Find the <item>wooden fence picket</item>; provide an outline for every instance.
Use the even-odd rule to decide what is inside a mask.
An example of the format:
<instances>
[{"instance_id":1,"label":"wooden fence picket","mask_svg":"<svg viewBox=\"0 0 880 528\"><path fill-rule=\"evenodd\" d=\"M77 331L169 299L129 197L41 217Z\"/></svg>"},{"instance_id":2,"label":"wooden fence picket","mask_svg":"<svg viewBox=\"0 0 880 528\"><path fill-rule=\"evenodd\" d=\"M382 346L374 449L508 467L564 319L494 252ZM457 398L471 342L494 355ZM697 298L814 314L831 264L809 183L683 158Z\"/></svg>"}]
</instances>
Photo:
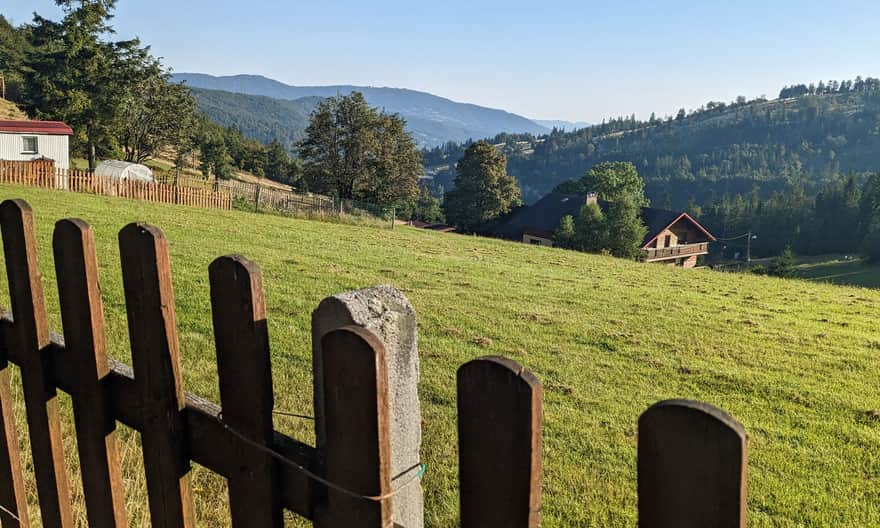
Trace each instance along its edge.
<instances>
[{"instance_id":1,"label":"wooden fence picket","mask_svg":"<svg viewBox=\"0 0 880 528\"><path fill-rule=\"evenodd\" d=\"M190 469L184 432L185 422L181 411L185 405L180 372L177 329L167 240L161 230L142 224L129 224L119 234L124 293L126 302L135 383L140 391L143 419L149 426L141 432L146 480L148 491L152 526L163 528L190 527L194 525L189 477Z\"/></svg>"},{"instance_id":2,"label":"wooden fence picket","mask_svg":"<svg viewBox=\"0 0 880 528\"><path fill-rule=\"evenodd\" d=\"M0 486L0 527L5 528L25 528L29 526L27 502L22 471L18 433L13 410L13 399L10 382L10 371L8 359L3 355L0 359L0 481L5 484ZM5 345L0 342L0 349L7 349Z\"/></svg>"},{"instance_id":3,"label":"wooden fence picket","mask_svg":"<svg viewBox=\"0 0 880 528\"><path fill-rule=\"evenodd\" d=\"M75 390L71 393L85 500L90 526L127 526L124 491L115 431L116 421L102 384L110 370L106 351L103 308L98 281L98 270L94 238L91 228L84 221L72 219L59 221L56 225L53 241L62 320L69 366L76 381Z\"/></svg>"},{"instance_id":4,"label":"wooden fence picket","mask_svg":"<svg viewBox=\"0 0 880 528\"><path fill-rule=\"evenodd\" d=\"M639 528L746 528L746 485L747 447L745 429L726 413L708 404L684 400L669 400L652 405L639 419L638 436L638 472Z\"/></svg>"},{"instance_id":5,"label":"wooden fence picket","mask_svg":"<svg viewBox=\"0 0 880 528\"><path fill-rule=\"evenodd\" d=\"M360 327L349 326L324 334L321 346L323 377L324 426L326 441L318 455L323 464L324 478L347 491L362 495L358 498L334 488L326 489L326 501L316 513L314 523L317 528L390 528L392 509L389 494L391 490L390 414L384 346L375 335Z\"/></svg>"},{"instance_id":6,"label":"wooden fence picket","mask_svg":"<svg viewBox=\"0 0 880 528\"><path fill-rule=\"evenodd\" d=\"M273 442L273 411L274 403L268 333L261 272L257 265L240 256L231 256L218 258L210 266L211 299L223 420L234 430L260 446L271 449ZM269 454L248 449L233 454L238 462L235 475L231 475L228 482L232 526L244 528L249 526L282 527L283 520L275 460Z\"/></svg>"},{"instance_id":7,"label":"wooden fence picket","mask_svg":"<svg viewBox=\"0 0 880 528\"><path fill-rule=\"evenodd\" d=\"M56 388L47 383L49 377L44 370L43 354L50 341L41 277L38 262L33 212L28 204L20 200L6 200L0 206L0 219L9 288L14 318L15 347L8 349L18 357L20 362L26 413L43 525L55 527L73 527L73 518L64 458Z\"/></svg>"},{"instance_id":8,"label":"wooden fence picket","mask_svg":"<svg viewBox=\"0 0 880 528\"><path fill-rule=\"evenodd\" d=\"M535 528L540 525L542 468L542 389L540 381L530 372L514 361L499 357L486 357L471 361L459 368L457 376L459 457L460 461L460 504L462 528Z\"/></svg>"}]
</instances>

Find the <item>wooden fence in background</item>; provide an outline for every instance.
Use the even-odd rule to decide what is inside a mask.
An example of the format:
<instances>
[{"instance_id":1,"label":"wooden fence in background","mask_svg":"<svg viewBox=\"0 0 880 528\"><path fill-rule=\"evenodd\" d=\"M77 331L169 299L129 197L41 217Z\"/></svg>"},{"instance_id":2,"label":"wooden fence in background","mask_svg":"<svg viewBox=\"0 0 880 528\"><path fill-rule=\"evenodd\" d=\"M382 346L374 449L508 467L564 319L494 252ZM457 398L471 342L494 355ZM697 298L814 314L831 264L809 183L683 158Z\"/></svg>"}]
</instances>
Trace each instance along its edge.
<instances>
[{"instance_id":1,"label":"wooden fence in background","mask_svg":"<svg viewBox=\"0 0 880 528\"><path fill-rule=\"evenodd\" d=\"M222 180L217 182L218 188L228 192L233 196L253 205L255 210L262 208L283 212L304 212L327 215L334 215L340 213L336 200L331 197L308 193L301 193L235 180Z\"/></svg>"},{"instance_id":2,"label":"wooden fence in background","mask_svg":"<svg viewBox=\"0 0 880 528\"><path fill-rule=\"evenodd\" d=\"M68 191L126 198L160 203L226 210L232 210L232 196L226 192L148 182L120 179L96 175L90 172L71 169L67 170L51 168L32 162L0 161L0 184L5 183Z\"/></svg>"},{"instance_id":3,"label":"wooden fence in background","mask_svg":"<svg viewBox=\"0 0 880 528\"><path fill-rule=\"evenodd\" d=\"M274 430L272 375L260 268L240 256L219 257L208 269L222 407L183 392L168 243L159 228L133 223L121 230L119 239L133 368L108 360L95 243L90 227L81 220L61 220L55 226L53 245L64 340L50 338L38 259L33 211L21 200L8 200L0 204L0 221L13 316L0 319L0 519L4 528L28 526L26 499L7 360L20 368L42 523L46 527L73 527L71 499L63 456L57 389L71 394L87 516L92 527L127 526L123 484L114 430L118 421L140 431L152 527L193 527L189 470L193 461L227 478L233 527L281 527L284 507L322 527L390 528L394 495L414 478L396 479L390 471L389 389L383 342L361 327L340 327L325 334L321 342L323 417L327 442L316 449ZM471 360L457 371L461 527L468 528L534 528L540 524L542 473L542 391L539 379L513 361L494 357ZM745 527L746 438L742 427L722 412L707 405L688 401L664 401L649 408L639 420L638 470L640 528Z\"/></svg>"}]
</instances>

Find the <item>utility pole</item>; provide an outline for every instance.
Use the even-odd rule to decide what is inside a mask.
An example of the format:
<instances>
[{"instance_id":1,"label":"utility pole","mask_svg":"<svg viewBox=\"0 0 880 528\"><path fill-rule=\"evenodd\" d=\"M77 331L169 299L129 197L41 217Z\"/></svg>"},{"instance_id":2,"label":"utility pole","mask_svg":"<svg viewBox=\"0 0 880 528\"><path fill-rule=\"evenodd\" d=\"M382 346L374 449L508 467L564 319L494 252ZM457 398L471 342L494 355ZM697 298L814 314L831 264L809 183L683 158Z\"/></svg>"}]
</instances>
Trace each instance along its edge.
<instances>
[{"instance_id":1,"label":"utility pole","mask_svg":"<svg viewBox=\"0 0 880 528\"><path fill-rule=\"evenodd\" d=\"M752 233L750 229L747 234L747 263L751 263L751 247Z\"/></svg>"}]
</instances>

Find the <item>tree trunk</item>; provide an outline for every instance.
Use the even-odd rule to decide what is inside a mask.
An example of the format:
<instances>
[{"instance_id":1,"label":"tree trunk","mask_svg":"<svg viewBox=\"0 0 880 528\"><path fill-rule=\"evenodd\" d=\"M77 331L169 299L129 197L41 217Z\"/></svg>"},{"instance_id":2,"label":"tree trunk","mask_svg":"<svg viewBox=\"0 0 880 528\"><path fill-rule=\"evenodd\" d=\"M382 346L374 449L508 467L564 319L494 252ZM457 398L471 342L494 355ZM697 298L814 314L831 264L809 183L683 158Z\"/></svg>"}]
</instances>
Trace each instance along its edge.
<instances>
[{"instance_id":1,"label":"tree trunk","mask_svg":"<svg viewBox=\"0 0 880 528\"><path fill-rule=\"evenodd\" d=\"M87 149L87 153L89 170L93 172L96 167L96 149L90 133L87 131L88 136Z\"/></svg>"}]
</instances>

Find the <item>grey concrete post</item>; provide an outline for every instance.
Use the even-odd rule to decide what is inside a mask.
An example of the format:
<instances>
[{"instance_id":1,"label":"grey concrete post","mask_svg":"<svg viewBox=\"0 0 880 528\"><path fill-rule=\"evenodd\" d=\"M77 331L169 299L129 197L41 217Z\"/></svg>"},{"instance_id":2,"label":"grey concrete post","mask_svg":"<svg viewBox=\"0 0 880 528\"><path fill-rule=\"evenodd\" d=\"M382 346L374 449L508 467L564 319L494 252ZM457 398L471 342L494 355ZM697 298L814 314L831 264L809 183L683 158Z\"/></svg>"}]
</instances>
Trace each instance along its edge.
<instances>
[{"instance_id":1,"label":"grey concrete post","mask_svg":"<svg viewBox=\"0 0 880 528\"><path fill-rule=\"evenodd\" d=\"M420 462L421 428L420 404L418 397L419 365L416 313L404 295L393 286L384 285L345 293L324 299L313 313L312 327L315 422L317 448L324 445L323 403L320 399L323 376L320 349L322 336L329 331L347 325L356 325L368 329L381 339L385 347L391 412L391 442L392 472L394 476L402 475L400 482L408 480L417 470ZM421 482L412 484L392 499L394 522L404 528L422 528L424 524L423 492Z\"/></svg>"}]
</instances>

